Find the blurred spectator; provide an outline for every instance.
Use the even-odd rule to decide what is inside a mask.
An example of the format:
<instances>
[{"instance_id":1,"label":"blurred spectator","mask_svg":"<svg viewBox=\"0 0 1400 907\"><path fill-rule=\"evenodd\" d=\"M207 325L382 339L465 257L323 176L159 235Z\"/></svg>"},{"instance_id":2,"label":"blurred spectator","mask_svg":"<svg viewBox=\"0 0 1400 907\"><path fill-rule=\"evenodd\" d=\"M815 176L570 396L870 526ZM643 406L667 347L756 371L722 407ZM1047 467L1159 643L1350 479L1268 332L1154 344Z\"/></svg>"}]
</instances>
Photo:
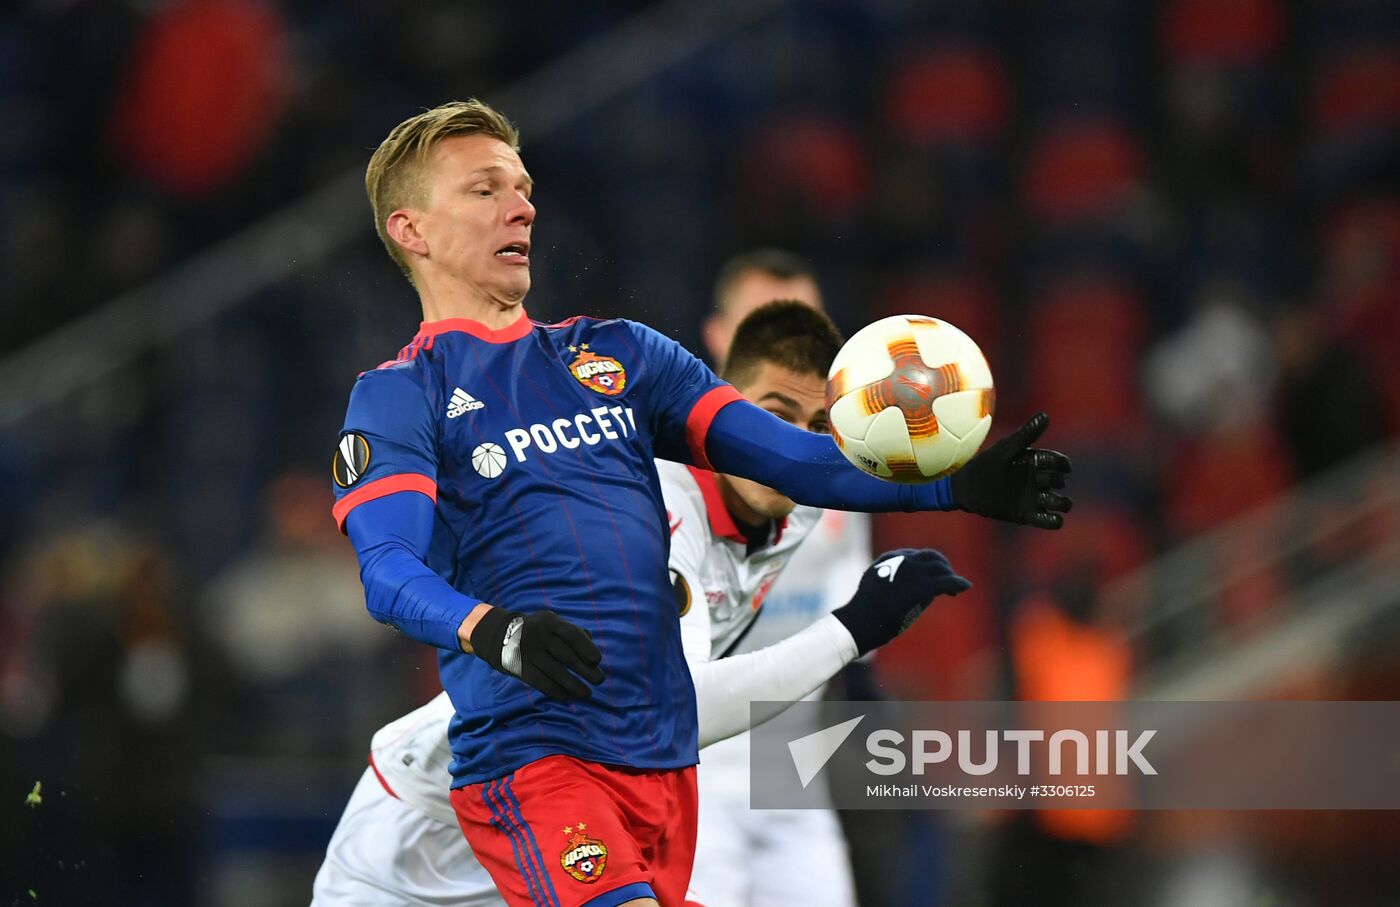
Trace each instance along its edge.
<instances>
[{"instance_id":1,"label":"blurred spectator","mask_svg":"<svg viewBox=\"0 0 1400 907\"><path fill-rule=\"evenodd\" d=\"M176 611L179 594L173 568L164 550L118 525L95 525L57 536L39 545L21 566L20 599L7 602L11 619L17 619L21 646L6 651L0 707L0 730L18 750L20 778L40 780L45 795L41 814L24 818L28 829L8 849L10 863L24 874L22 881L52 903L119 903L173 905L191 903L194 782L204 716L217 707L199 680L200 653Z\"/></svg>"},{"instance_id":2,"label":"blurred spectator","mask_svg":"<svg viewBox=\"0 0 1400 907\"><path fill-rule=\"evenodd\" d=\"M1389 397L1391 431L1400 425L1400 308L1400 204L1392 198L1379 198L1348 206L1327 226L1321 307L1329 326L1337 331L1341 339L1359 351Z\"/></svg>"},{"instance_id":3,"label":"blurred spectator","mask_svg":"<svg viewBox=\"0 0 1400 907\"><path fill-rule=\"evenodd\" d=\"M1098 604L1098 586L1102 575L1089 561L1062 564L1061 579L1046 594L1032 597L1019 605L1011 625L1010 650L1017 698L1027 701L1114 702L1129 698L1132 675L1130 648L1121 631L1101 620ZM1014 813L1007 834L1006 848L993 887L993 903L1001 905L1073 905L1122 901L1106 898L1102 889L1114 856L1123 850L1136 826L1136 813L1126 810L1061 809ZM1112 778L1099 778L1099 784L1112 784Z\"/></svg>"},{"instance_id":4,"label":"blurred spectator","mask_svg":"<svg viewBox=\"0 0 1400 907\"><path fill-rule=\"evenodd\" d=\"M312 476L290 472L272 482L265 493L266 530L253 549L215 578L206 589L201 611L211 639L254 704L231 745L261 753L331 755L362 750L370 735L400 703L415 701L415 692L402 682L419 652L415 646L398 670L392 670L391 654L406 655L392 632L368 617L352 548L339 536L328 514L326 483Z\"/></svg>"},{"instance_id":5,"label":"blurred spectator","mask_svg":"<svg viewBox=\"0 0 1400 907\"><path fill-rule=\"evenodd\" d=\"M1274 403L1281 435L1288 448L1297 477L1307 479L1338 464L1382 440L1386 434L1386 402L1364 359L1359 358L1349 346L1341 342L1323 316L1309 308L1297 307L1283 313L1276 324L1275 341L1280 367L1280 377Z\"/></svg>"},{"instance_id":6,"label":"blurred spectator","mask_svg":"<svg viewBox=\"0 0 1400 907\"><path fill-rule=\"evenodd\" d=\"M1221 424L1253 421L1261 416L1273 389L1276 365L1270 337L1250 311L1239 288L1226 282L1206 287L1200 294L1190 321L1183 328L1158 342L1144 357L1143 379L1149 398L1157 410L1175 430L1194 436Z\"/></svg>"},{"instance_id":7,"label":"blurred spectator","mask_svg":"<svg viewBox=\"0 0 1400 907\"><path fill-rule=\"evenodd\" d=\"M1170 121L1165 136L1174 150L1174 190L1196 196L1201 192L1237 191L1281 178L1286 166L1282 144L1283 87L1276 70L1286 32L1287 18L1280 0L1241 0L1227 4L1203 0L1174 0L1165 5L1161 38L1168 68L1165 83Z\"/></svg>"}]
</instances>

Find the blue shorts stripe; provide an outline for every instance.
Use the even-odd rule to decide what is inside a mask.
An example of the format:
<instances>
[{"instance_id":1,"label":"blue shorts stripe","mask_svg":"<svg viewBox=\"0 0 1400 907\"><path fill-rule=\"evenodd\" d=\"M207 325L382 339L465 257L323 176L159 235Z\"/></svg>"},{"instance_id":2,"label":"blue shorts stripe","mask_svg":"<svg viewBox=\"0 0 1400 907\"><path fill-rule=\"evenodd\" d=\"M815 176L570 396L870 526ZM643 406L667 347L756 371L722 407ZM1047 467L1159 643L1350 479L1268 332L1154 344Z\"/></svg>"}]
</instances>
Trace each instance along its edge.
<instances>
[{"instance_id":1,"label":"blue shorts stripe","mask_svg":"<svg viewBox=\"0 0 1400 907\"><path fill-rule=\"evenodd\" d=\"M529 895L536 907L558 907L546 894L537 877L537 870L531 859L528 847L520 830L508 813L506 803L501 791L503 780L498 779L487 784L485 790L488 801L497 825L506 835L511 844L517 866L522 878L525 882Z\"/></svg>"},{"instance_id":2,"label":"blue shorts stripe","mask_svg":"<svg viewBox=\"0 0 1400 907\"><path fill-rule=\"evenodd\" d=\"M503 790L509 802L512 813L528 836L530 845L539 863L543 877L544 885L548 887L549 895L557 905L558 897L548 873L543 871L544 861L537 842L529 825L524 822L519 802L513 790L513 775L508 775L503 780Z\"/></svg>"},{"instance_id":3,"label":"blue shorts stripe","mask_svg":"<svg viewBox=\"0 0 1400 907\"><path fill-rule=\"evenodd\" d=\"M492 818L492 824L505 835L510 843L515 861L527 888L528 893L535 905L539 907L539 901L531 878L522 868L521 852L518 843L512 835L511 830L503 819L499 809L490 796L490 790L494 781L483 784L481 793L483 801L487 806Z\"/></svg>"},{"instance_id":4,"label":"blue shorts stripe","mask_svg":"<svg viewBox=\"0 0 1400 907\"><path fill-rule=\"evenodd\" d=\"M641 898L651 898L656 899L656 895L651 885L646 882L636 882L601 894L584 903L581 907L615 907L628 901Z\"/></svg>"},{"instance_id":5,"label":"blue shorts stripe","mask_svg":"<svg viewBox=\"0 0 1400 907\"><path fill-rule=\"evenodd\" d=\"M496 803L497 798L504 802L497 788L503 783L500 779L483 784L482 795L491 813L494 825L504 833L510 842L515 860L532 902L538 907L559 907L543 896L542 890L534 876L534 871L525 852L525 843L518 830L505 812L503 805Z\"/></svg>"}]
</instances>

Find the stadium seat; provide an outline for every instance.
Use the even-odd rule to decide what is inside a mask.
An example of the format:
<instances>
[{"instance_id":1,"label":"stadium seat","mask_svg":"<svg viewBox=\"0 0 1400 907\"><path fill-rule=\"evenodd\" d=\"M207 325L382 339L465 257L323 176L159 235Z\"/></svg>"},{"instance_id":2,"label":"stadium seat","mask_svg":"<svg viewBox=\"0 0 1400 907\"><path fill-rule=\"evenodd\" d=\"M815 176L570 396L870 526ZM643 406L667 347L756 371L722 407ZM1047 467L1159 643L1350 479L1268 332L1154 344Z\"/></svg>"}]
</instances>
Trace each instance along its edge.
<instances>
[{"instance_id":1,"label":"stadium seat","mask_svg":"<svg viewBox=\"0 0 1400 907\"><path fill-rule=\"evenodd\" d=\"M1309 110L1314 131L1325 136L1335 137L1343 134L1395 129L1400 126L1400 60L1392 50L1379 48L1350 54L1324 66L1314 80Z\"/></svg>"},{"instance_id":2,"label":"stadium seat","mask_svg":"<svg viewBox=\"0 0 1400 907\"><path fill-rule=\"evenodd\" d=\"M1081 494L1071 517L1059 532L1019 536L1012 556L1029 584L1045 590L1066 578L1069 571L1091 571L1090 581L1097 585L1109 582L1144 564L1152 554L1152 541L1141 517L1117 504L1086 501Z\"/></svg>"},{"instance_id":3,"label":"stadium seat","mask_svg":"<svg viewBox=\"0 0 1400 907\"><path fill-rule=\"evenodd\" d=\"M1057 441L1068 444L1070 439L1113 447L1127 442L1142 426L1142 406L1138 385L1139 359L1146 318L1142 300L1130 286L1109 277L1090 276L1070 278L1050 287L1036 298L1036 330L1030 333L1026 374L1036 376L1032 388L1035 407L1052 413Z\"/></svg>"},{"instance_id":4,"label":"stadium seat","mask_svg":"<svg viewBox=\"0 0 1400 907\"><path fill-rule=\"evenodd\" d=\"M987 49L978 45L957 43L922 49L908 54L897 63L886 87L882 104L885 122L894 136L913 145L928 147L950 144L967 145L985 145L998 139L1006 126L1010 103L1008 79L1002 62Z\"/></svg>"},{"instance_id":5,"label":"stadium seat","mask_svg":"<svg viewBox=\"0 0 1400 907\"><path fill-rule=\"evenodd\" d=\"M236 179L269 141L287 95L284 23L269 5L212 1L170 5L155 14L140 37L110 127L115 144L136 171L153 183L185 197L205 197Z\"/></svg>"},{"instance_id":6,"label":"stadium seat","mask_svg":"<svg viewBox=\"0 0 1400 907\"><path fill-rule=\"evenodd\" d=\"M1163 16L1162 40L1167 57L1176 65L1221 66L1261 66L1276 55L1282 43L1287 23L1285 12L1279 0L1237 0L1223 4L1215 0L1174 0L1168 4Z\"/></svg>"},{"instance_id":7,"label":"stadium seat","mask_svg":"<svg viewBox=\"0 0 1400 907\"><path fill-rule=\"evenodd\" d=\"M837 117L820 114L800 114L771 120L749 140L740 158L745 164L748 192L746 196L757 209L749 212L771 217L784 206L795 203L800 211L825 221L837 221L853 216L865 202L870 190L871 176L867 150L855 126Z\"/></svg>"},{"instance_id":8,"label":"stadium seat","mask_svg":"<svg viewBox=\"0 0 1400 907\"><path fill-rule=\"evenodd\" d=\"M1062 122L1045 131L1035 142L1025 163L1023 189L1027 211L1034 218L1054 226L1104 218L1113 214L1127 201L1143 177L1145 168L1144 154L1138 138L1118 123L1105 119L1085 119Z\"/></svg>"},{"instance_id":9,"label":"stadium seat","mask_svg":"<svg viewBox=\"0 0 1400 907\"><path fill-rule=\"evenodd\" d=\"M978 343L993 369L994 378L999 364L1003 362L1001 303L996 293L985 279L952 271L921 271L897 278L880 291L874 314L878 317L902 314L925 314L945 320L961 329Z\"/></svg>"},{"instance_id":10,"label":"stadium seat","mask_svg":"<svg viewBox=\"0 0 1400 907\"><path fill-rule=\"evenodd\" d=\"M1166 459L1162 475L1163 500L1170 527L1182 538L1200 533L1269 500L1284 490L1292 478L1277 435L1271 423L1252 421L1227 426L1205 437L1180 440Z\"/></svg>"},{"instance_id":11,"label":"stadium seat","mask_svg":"<svg viewBox=\"0 0 1400 907\"><path fill-rule=\"evenodd\" d=\"M973 589L942 603L892 643L881 648L875 656L881 680L891 694L913 699L977 699L989 695L986 657L995 640L993 606L997 600L1000 576L995 549L996 526L986 519L963 513L878 514L874 519L873 541L876 552L898 547L929 546L940 549L960 573L974 582Z\"/></svg>"}]
</instances>

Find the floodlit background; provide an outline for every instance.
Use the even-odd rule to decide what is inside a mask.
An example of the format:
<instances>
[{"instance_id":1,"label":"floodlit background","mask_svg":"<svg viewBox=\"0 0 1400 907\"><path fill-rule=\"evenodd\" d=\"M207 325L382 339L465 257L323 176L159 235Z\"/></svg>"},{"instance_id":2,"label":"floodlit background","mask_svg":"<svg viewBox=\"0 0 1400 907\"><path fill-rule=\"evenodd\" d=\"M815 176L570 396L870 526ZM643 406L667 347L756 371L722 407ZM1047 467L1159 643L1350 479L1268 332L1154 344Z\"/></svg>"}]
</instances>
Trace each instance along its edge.
<instances>
[{"instance_id":1,"label":"floodlit background","mask_svg":"<svg viewBox=\"0 0 1400 907\"><path fill-rule=\"evenodd\" d=\"M998 434L1037 408L1053 414L1048 443L1074 456L1076 509L1064 533L1036 534L954 514L877 518L875 546L940 546L977 587L931 615L839 693L910 698L1400 698L1400 6L1390 0L1062 0L1003 4L953 0L398 2L296 0L20 0L0 17L0 904L300 905L377 726L436 692L432 654L367 617L352 552L331 523L328 465L354 375L392 356L417 330L417 301L375 239L360 179L371 151L393 125L425 106L475 95L499 106L523 127L525 160L537 182L532 316L545 320L580 313L638 318L696 348L715 270L729 254L776 244L815 261L832 311L848 332L887 313L931 313L963 327L984 346L999 384ZM1395 904L1400 823L1394 813L884 814L847 816L864 907L1055 904L1232 905Z\"/></svg>"}]
</instances>

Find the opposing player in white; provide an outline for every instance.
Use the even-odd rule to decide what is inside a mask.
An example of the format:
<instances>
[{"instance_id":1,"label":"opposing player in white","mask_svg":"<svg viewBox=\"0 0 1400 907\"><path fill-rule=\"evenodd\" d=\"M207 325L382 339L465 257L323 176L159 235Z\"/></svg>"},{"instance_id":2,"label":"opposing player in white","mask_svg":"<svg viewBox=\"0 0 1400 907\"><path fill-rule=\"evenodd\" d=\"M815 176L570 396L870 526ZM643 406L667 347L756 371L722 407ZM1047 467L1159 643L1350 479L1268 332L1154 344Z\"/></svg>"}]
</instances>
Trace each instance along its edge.
<instances>
[{"instance_id":1,"label":"opposing player in white","mask_svg":"<svg viewBox=\"0 0 1400 907\"><path fill-rule=\"evenodd\" d=\"M707 747L697 774L700 817L691 899L706 905L767 905L791 902L811 907L854 907L856 902L847 844L833 809L753 810L749 807L750 737L747 731ZM734 652L756 651L793 635L848 601L872 558L869 514L825 510L816 528L793 553L782 576L765 599L761 613ZM815 271L807 261L783 249L762 249L734 256L720 268L715 282L713 310L703 325L703 340L712 359L723 371L737 327L751 313L773 299L793 299L822 311L823 301Z\"/></svg>"},{"instance_id":2,"label":"opposing player in white","mask_svg":"<svg viewBox=\"0 0 1400 907\"><path fill-rule=\"evenodd\" d=\"M822 520L822 511L800 506L764 486L667 462L657 462L671 527L670 566L681 619L683 645L695 684L702 748L748 730L751 700L796 701L816 691L848 662L897 636L938 594L954 595L969 587L938 552L903 550L886 555L865 571L848 603L770 646L735 654L795 550ZM454 709L444 693L425 706L383 728L372 739L370 762L333 836L314 886L314 905L503 905L459 830L448 797L450 755L446 730ZM828 365L842 343L827 317L802 303L784 302L764 306L741 324L723 376L756 404L808 430L825 431L824 381ZM753 900L746 888L720 876L727 870L698 857L692 902L709 907L764 903L851 903L849 872L836 875L837 900L808 897L806 884L791 867L784 871L793 886L768 901ZM822 832L838 849L829 856L844 866L844 849L830 812L811 811L832 824ZM747 759L742 766L744 808L747 812ZM794 817L790 833L803 834L802 817ZM705 880L715 873L714 894L707 894ZM702 798L701 825L707 822ZM738 776L725 774L731 787Z\"/></svg>"}]
</instances>

